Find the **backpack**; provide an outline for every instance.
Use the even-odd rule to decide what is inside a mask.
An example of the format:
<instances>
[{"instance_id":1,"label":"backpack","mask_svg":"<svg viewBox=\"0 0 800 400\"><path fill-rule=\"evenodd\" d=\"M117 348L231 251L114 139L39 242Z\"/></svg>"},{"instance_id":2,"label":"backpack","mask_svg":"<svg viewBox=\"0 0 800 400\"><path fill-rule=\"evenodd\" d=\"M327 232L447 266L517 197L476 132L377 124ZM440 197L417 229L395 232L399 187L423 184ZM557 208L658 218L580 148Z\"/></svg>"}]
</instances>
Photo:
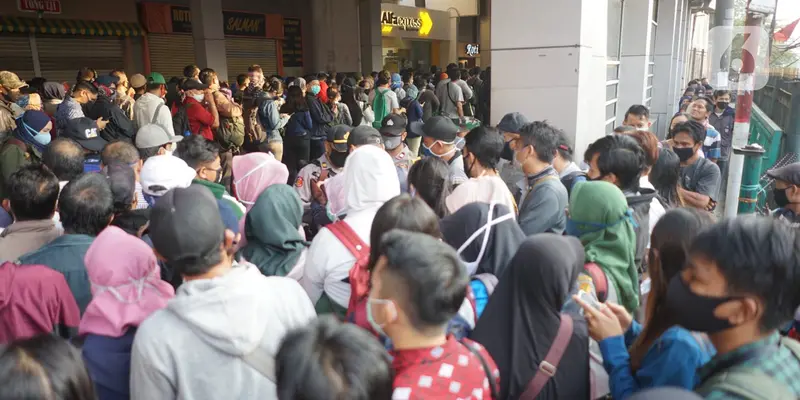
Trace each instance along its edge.
<instances>
[{"instance_id":1,"label":"backpack","mask_svg":"<svg viewBox=\"0 0 800 400\"><path fill-rule=\"evenodd\" d=\"M573 185L579 181L585 181L587 176L585 172L581 171L575 171L568 174L561 179L562 184L564 185L568 192L568 196L571 195L571 192Z\"/></svg>"},{"instance_id":2,"label":"backpack","mask_svg":"<svg viewBox=\"0 0 800 400\"><path fill-rule=\"evenodd\" d=\"M216 141L221 145L224 150L238 149L243 145L245 136L244 120L240 117L220 117L220 125L216 131L215 134Z\"/></svg>"},{"instance_id":3,"label":"backpack","mask_svg":"<svg viewBox=\"0 0 800 400\"><path fill-rule=\"evenodd\" d=\"M584 272L591 278L598 301L602 303L606 301L608 297L608 280L606 275L598 265L594 263L588 263L584 265Z\"/></svg>"},{"instance_id":4,"label":"backpack","mask_svg":"<svg viewBox=\"0 0 800 400\"><path fill-rule=\"evenodd\" d=\"M185 104L180 104L177 108L176 113L172 116L172 120L174 131L176 136L187 136L193 133L190 127Z\"/></svg>"},{"instance_id":5,"label":"backpack","mask_svg":"<svg viewBox=\"0 0 800 400\"><path fill-rule=\"evenodd\" d=\"M369 245L365 244L361 239L345 221L341 220L325 226L348 250L357 259L354 265L350 270L347 280L351 288L351 292L346 314L347 319L356 324L363 327L369 327L366 317L366 313L357 313L356 311L359 305L363 303L365 309L366 301L368 296L370 275L368 268L368 264L370 249Z\"/></svg>"},{"instance_id":6,"label":"backpack","mask_svg":"<svg viewBox=\"0 0 800 400\"><path fill-rule=\"evenodd\" d=\"M796 397L792 390L788 388L780 381L755 369L742 366L734 366L726 371L716 374L700 384L694 391L703 397L707 396L713 391L720 390L731 394L738 398L754 400L792 399ZM797 360L800 360L800 342L785 337L780 339L780 346L789 349Z\"/></svg>"},{"instance_id":7,"label":"backpack","mask_svg":"<svg viewBox=\"0 0 800 400\"><path fill-rule=\"evenodd\" d=\"M376 89L374 98L372 104L372 109L375 115L375 119L372 124L374 129L381 129L383 119L389 114L386 110L386 99L387 93L391 91L387 89L383 91Z\"/></svg>"}]
</instances>

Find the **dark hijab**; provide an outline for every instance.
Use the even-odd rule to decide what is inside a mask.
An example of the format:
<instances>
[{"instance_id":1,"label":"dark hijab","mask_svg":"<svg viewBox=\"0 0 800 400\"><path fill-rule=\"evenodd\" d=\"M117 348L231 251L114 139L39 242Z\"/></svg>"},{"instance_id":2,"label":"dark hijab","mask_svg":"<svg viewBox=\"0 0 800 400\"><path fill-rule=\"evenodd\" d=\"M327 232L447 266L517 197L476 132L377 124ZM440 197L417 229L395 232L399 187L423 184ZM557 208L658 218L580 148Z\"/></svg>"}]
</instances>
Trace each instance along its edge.
<instances>
[{"instance_id":1,"label":"dark hijab","mask_svg":"<svg viewBox=\"0 0 800 400\"><path fill-rule=\"evenodd\" d=\"M348 106L351 116L353 126L358 126L362 123L363 114L361 108L357 102L355 90L355 80L352 78L345 78L342 87L342 102Z\"/></svg>"},{"instance_id":2,"label":"dark hijab","mask_svg":"<svg viewBox=\"0 0 800 400\"><path fill-rule=\"evenodd\" d=\"M45 82L42 87L42 91L41 96L43 101L52 100L64 100L66 94L65 91L64 86L59 83L55 82Z\"/></svg>"},{"instance_id":3,"label":"dark hijab","mask_svg":"<svg viewBox=\"0 0 800 400\"><path fill-rule=\"evenodd\" d=\"M494 224L488 229L489 235L486 248L473 274L490 273L499 278L507 267L522 243L525 239L525 235L514 217ZM485 203L471 203L459 209L456 213L441 219L440 228L443 235L443 240L457 250L478 230L485 227L489 221L490 204ZM487 230L483 230L459 255L464 262L468 264L477 260L486 237ZM511 213L505 205L496 204L492 213L492 221Z\"/></svg>"},{"instance_id":4,"label":"dark hijab","mask_svg":"<svg viewBox=\"0 0 800 400\"><path fill-rule=\"evenodd\" d=\"M498 366L501 378L500 399L518 399L534 375L555 339L560 323L560 312L584 264L583 247L576 238L551 234L537 234L526 239L512 260L508 270L498 284L472 334L471 338L484 345ZM589 340L585 321L581 316L572 315L574 323L573 334L556 372L538 395L537 400L558 399L585 399L590 397Z\"/></svg>"}]
</instances>

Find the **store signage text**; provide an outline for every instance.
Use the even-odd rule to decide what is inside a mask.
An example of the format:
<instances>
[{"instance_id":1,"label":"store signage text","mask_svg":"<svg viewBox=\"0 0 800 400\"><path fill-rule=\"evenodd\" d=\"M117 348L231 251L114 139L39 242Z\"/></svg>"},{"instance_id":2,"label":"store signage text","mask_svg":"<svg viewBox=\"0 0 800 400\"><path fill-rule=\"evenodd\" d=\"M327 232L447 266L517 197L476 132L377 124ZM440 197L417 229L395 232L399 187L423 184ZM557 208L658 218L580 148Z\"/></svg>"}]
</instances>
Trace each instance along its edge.
<instances>
[{"instance_id":1,"label":"store signage text","mask_svg":"<svg viewBox=\"0 0 800 400\"><path fill-rule=\"evenodd\" d=\"M426 36L430 33L433 23L429 13L427 11L421 10L417 17L410 17L400 16L392 11L382 11L381 15L382 33L390 33L392 28L396 27L408 31L418 31L420 36Z\"/></svg>"},{"instance_id":2,"label":"store signage text","mask_svg":"<svg viewBox=\"0 0 800 400\"><path fill-rule=\"evenodd\" d=\"M471 43L470 44L466 44L465 48L465 52L466 56L471 57L475 57L479 55L480 51L479 44L475 44Z\"/></svg>"},{"instance_id":3,"label":"store signage text","mask_svg":"<svg viewBox=\"0 0 800 400\"><path fill-rule=\"evenodd\" d=\"M228 11L223 11L224 34L234 36L266 37L266 16L263 14L247 13ZM176 33L192 33L192 14L189 7L181 6L171 6L172 31Z\"/></svg>"},{"instance_id":4,"label":"store signage text","mask_svg":"<svg viewBox=\"0 0 800 400\"><path fill-rule=\"evenodd\" d=\"M41 12L51 14L61 14L61 0L18 0L18 10L25 12Z\"/></svg>"}]
</instances>

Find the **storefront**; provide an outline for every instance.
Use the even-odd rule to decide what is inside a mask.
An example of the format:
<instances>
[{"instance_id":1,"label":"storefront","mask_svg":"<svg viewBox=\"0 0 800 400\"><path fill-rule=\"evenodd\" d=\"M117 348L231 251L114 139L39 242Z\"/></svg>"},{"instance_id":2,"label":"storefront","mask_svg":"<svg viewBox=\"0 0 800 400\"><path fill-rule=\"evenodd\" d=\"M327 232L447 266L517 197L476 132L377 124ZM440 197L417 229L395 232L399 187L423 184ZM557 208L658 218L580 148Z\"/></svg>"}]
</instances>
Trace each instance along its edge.
<instances>
[{"instance_id":1,"label":"storefront","mask_svg":"<svg viewBox=\"0 0 800 400\"><path fill-rule=\"evenodd\" d=\"M467 68L467 69L479 66L480 50L480 43L469 43L459 42L458 47L458 62L461 68Z\"/></svg>"},{"instance_id":2,"label":"storefront","mask_svg":"<svg viewBox=\"0 0 800 400\"><path fill-rule=\"evenodd\" d=\"M5 3L0 9L0 61L3 69L12 70L25 80L38 76L52 81L75 82L77 70L83 67L91 67L102 73L121 68L132 70L136 68L134 47L138 45L144 32L137 23L129 21L94 21L69 18L85 15L83 5L79 8L54 0L35 2L16 0ZM123 11L127 7L135 11L135 2L121 0L118 4ZM110 15L102 12L98 16Z\"/></svg>"},{"instance_id":3,"label":"storefront","mask_svg":"<svg viewBox=\"0 0 800 400\"><path fill-rule=\"evenodd\" d=\"M226 79L230 82L235 82L237 74L246 73L249 66L255 64L260 65L266 75L281 74L283 66L281 62L281 46L280 42L283 37L283 16L274 14L252 13L222 10L223 18L228 75ZM165 77L182 76L183 68L187 65L196 63L192 28L191 11L189 7L165 4L143 3L141 7L142 20L147 32L147 55L151 71L162 73Z\"/></svg>"},{"instance_id":4,"label":"storefront","mask_svg":"<svg viewBox=\"0 0 800 400\"><path fill-rule=\"evenodd\" d=\"M381 17L382 46L383 62L384 68L394 72L407 68L412 68L416 70L429 70L431 65L441 66L448 52L449 46L456 46L455 42L451 42L451 27L449 14L445 12L390 4L382 4Z\"/></svg>"}]
</instances>

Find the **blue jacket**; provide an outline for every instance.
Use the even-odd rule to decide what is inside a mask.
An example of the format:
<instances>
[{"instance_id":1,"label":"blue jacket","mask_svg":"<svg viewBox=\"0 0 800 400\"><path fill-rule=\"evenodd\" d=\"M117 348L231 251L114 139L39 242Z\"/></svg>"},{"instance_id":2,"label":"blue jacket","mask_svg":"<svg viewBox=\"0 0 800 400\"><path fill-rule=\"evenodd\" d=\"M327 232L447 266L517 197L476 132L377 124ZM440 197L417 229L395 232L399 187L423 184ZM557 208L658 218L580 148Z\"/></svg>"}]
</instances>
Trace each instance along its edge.
<instances>
[{"instance_id":1,"label":"blue jacket","mask_svg":"<svg viewBox=\"0 0 800 400\"><path fill-rule=\"evenodd\" d=\"M406 110L407 114L408 126L407 133L408 131L408 137L411 138L419 137L419 135L414 134L410 128L410 124L418 121L422 121L423 117L423 108L417 100L412 100L408 105Z\"/></svg>"},{"instance_id":2,"label":"blue jacket","mask_svg":"<svg viewBox=\"0 0 800 400\"><path fill-rule=\"evenodd\" d=\"M131 327L123 336L116 338L90 334L86 336L82 349L82 356L96 389L98 400L126 400L130 398L129 382L130 378L131 352L136 329Z\"/></svg>"},{"instance_id":3,"label":"blue jacket","mask_svg":"<svg viewBox=\"0 0 800 400\"><path fill-rule=\"evenodd\" d=\"M285 127L285 136L292 137L303 137L308 135L313 128L313 122L311 118L311 113L308 111L298 111L293 113Z\"/></svg>"},{"instance_id":4,"label":"blue jacket","mask_svg":"<svg viewBox=\"0 0 800 400\"><path fill-rule=\"evenodd\" d=\"M36 264L45 265L63 274L82 314L92 298L91 289L84 261L85 254L95 237L81 234L64 234L43 247L20 257L20 264Z\"/></svg>"},{"instance_id":5,"label":"blue jacket","mask_svg":"<svg viewBox=\"0 0 800 400\"><path fill-rule=\"evenodd\" d=\"M313 125L310 131L312 139L322 140L327 138L328 132L334 121L334 116L328 107L319 100L319 99L309 92L306 97Z\"/></svg>"},{"instance_id":6,"label":"blue jacket","mask_svg":"<svg viewBox=\"0 0 800 400\"><path fill-rule=\"evenodd\" d=\"M711 359L714 351L710 343L707 348L699 343L692 333L678 326L671 327L658 338L650 347L642 360L640 367L634 374L631 370L630 357L627 349L632 345L642 330L641 326L634 320L625 335L607 338L599 343L605 369L608 373L611 395L616 400L622 400L643 389L656 387L671 386L692 390L697 382L696 370Z\"/></svg>"}]
</instances>

